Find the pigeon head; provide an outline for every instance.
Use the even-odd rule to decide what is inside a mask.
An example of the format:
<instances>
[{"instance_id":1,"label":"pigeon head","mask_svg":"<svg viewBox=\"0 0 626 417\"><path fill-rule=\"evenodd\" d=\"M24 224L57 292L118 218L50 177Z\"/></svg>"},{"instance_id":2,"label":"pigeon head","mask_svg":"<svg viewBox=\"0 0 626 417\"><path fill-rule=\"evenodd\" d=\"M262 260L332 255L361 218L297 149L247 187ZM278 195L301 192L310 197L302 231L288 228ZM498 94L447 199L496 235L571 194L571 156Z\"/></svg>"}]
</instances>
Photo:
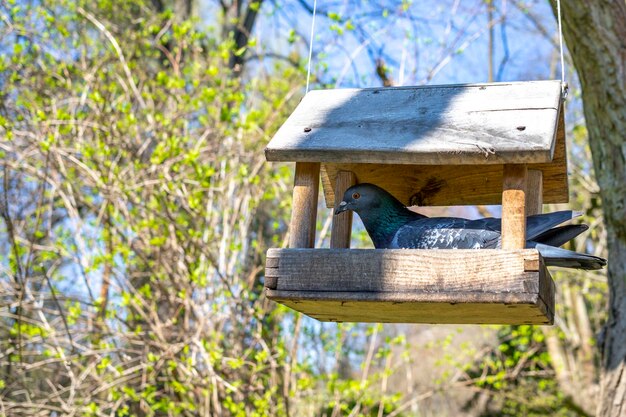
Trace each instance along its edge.
<instances>
[{"instance_id":1,"label":"pigeon head","mask_svg":"<svg viewBox=\"0 0 626 417\"><path fill-rule=\"evenodd\" d=\"M348 188L344 194L343 198L335 210L335 215L348 210L351 210L360 214L392 205L397 205L404 207L401 203L396 200L390 193L375 185L367 183L362 183Z\"/></svg>"},{"instance_id":2,"label":"pigeon head","mask_svg":"<svg viewBox=\"0 0 626 417\"><path fill-rule=\"evenodd\" d=\"M363 223L376 248L387 248L391 243L395 234L399 228L414 220L421 218L422 216L405 208L403 204L389 193L383 189L375 185L366 183L362 183L348 188L344 194L343 198L335 210L335 215L350 210L356 212L359 216Z\"/></svg>"}]
</instances>

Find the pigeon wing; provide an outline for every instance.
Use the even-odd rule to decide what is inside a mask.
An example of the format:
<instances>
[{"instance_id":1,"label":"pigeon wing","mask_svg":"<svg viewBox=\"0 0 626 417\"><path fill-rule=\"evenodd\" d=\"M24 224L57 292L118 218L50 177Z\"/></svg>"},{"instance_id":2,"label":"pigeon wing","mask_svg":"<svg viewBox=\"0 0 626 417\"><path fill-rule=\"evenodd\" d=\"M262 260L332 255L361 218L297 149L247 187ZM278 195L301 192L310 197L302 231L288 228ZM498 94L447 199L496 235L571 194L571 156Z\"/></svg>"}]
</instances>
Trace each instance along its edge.
<instances>
[{"instance_id":1,"label":"pigeon wing","mask_svg":"<svg viewBox=\"0 0 626 417\"><path fill-rule=\"evenodd\" d=\"M534 240L538 236L558 225L581 215L581 213L569 210L527 216L526 231L526 236L527 240ZM484 218L472 221L477 227L495 231L501 232L501 218Z\"/></svg>"},{"instance_id":2,"label":"pigeon wing","mask_svg":"<svg viewBox=\"0 0 626 417\"><path fill-rule=\"evenodd\" d=\"M527 240L534 240L535 237L558 225L581 215L582 213L569 210L565 211L561 211L530 216L527 219L526 234Z\"/></svg>"},{"instance_id":3,"label":"pigeon wing","mask_svg":"<svg viewBox=\"0 0 626 417\"><path fill-rule=\"evenodd\" d=\"M584 224L579 224L575 225L567 225L553 228L537 236L533 239L535 242L557 247L573 239L581 233L588 230L588 226Z\"/></svg>"},{"instance_id":4,"label":"pigeon wing","mask_svg":"<svg viewBox=\"0 0 626 417\"><path fill-rule=\"evenodd\" d=\"M456 218L431 218L412 222L398 229L391 243L391 248L430 249L474 249L495 248L500 236L499 232L484 228L482 222Z\"/></svg>"}]
</instances>

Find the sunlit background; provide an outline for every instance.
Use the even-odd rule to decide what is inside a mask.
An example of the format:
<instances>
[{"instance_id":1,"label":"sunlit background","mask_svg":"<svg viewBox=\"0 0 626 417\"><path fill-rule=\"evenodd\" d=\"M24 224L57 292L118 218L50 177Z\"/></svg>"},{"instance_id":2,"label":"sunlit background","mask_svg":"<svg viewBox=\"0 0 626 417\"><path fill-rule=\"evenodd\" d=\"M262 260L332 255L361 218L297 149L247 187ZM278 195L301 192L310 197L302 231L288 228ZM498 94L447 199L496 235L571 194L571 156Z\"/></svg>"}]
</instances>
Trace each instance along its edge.
<instances>
[{"instance_id":1,"label":"sunlit background","mask_svg":"<svg viewBox=\"0 0 626 417\"><path fill-rule=\"evenodd\" d=\"M265 163L263 148L305 93L314 0L217 1L207 0L0 0L0 309L0 415L163 416L575 416L593 413L598 389L599 355L595 345L605 318L606 277L603 272L551 271L557 285L557 319L554 327L494 326L322 324L263 298L265 251L286 245L290 212L293 165ZM566 115L571 201L567 207L582 211L590 230L570 248L606 256L603 220L587 142L578 81L566 50L565 73L561 73L556 20L548 1L484 0L448 1L317 1L312 47L310 89L561 79L569 83ZM499 207L417 208L427 215L499 216ZM317 247L328 247L331 213L320 200ZM352 247L373 247L359 220L355 220Z\"/></svg>"}]
</instances>

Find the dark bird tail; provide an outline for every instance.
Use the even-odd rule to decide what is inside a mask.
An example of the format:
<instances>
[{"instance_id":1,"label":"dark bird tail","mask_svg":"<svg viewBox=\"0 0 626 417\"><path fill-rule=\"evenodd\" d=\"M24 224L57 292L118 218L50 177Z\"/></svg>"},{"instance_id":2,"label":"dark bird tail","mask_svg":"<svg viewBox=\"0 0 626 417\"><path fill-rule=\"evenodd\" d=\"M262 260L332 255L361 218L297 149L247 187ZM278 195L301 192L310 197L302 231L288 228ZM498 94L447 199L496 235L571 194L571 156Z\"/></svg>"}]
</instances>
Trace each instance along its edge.
<instances>
[{"instance_id":1,"label":"dark bird tail","mask_svg":"<svg viewBox=\"0 0 626 417\"><path fill-rule=\"evenodd\" d=\"M532 240L538 243L541 243L546 245L558 247L573 239L584 231L588 230L588 226L584 224L578 224L576 225L569 225L553 228L546 231L537 236Z\"/></svg>"},{"instance_id":2,"label":"dark bird tail","mask_svg":"<svg viewBox=\"0 0 626 417\"><path fill-rule=\"evenodd\" d=\"M546 266L555 266L587 270L595 270L602 269L607 263L606 259L591 255L576 252L540 243L532 242L534 244L528 247L534 247L537 249L544 259Z\"/></svg>"},{"instance_id":3,"label":"dark bird tail","mask_svg":"<svg viewBox=\"0 0 626 417\"><path fill-rule=\"evenodd\" d=\"M607 263L606 259L595 256L559 248L559 247L577 236L588 229L588 226L583 224L553 227L578 216L582 213L571 211L560 211L551 213L529 216L527 220L527 247L534 247L540 252L547 266L555 266L587 270L595 270L602 269Z\"/></svg>"},{"instance_id":4,"label":"dark bird tail","mask_svg":"<svg viewBox=\"0 0 626 417\"><path fill-rule=\"evenodd\" d=\"M526 230L526 236L527 240L537 241L536 237L548 231L556 226L579 216L583 213L567 210L566 211L562 211L540 214L529 216L527 217Z\"/></svg>"}]
</instances>

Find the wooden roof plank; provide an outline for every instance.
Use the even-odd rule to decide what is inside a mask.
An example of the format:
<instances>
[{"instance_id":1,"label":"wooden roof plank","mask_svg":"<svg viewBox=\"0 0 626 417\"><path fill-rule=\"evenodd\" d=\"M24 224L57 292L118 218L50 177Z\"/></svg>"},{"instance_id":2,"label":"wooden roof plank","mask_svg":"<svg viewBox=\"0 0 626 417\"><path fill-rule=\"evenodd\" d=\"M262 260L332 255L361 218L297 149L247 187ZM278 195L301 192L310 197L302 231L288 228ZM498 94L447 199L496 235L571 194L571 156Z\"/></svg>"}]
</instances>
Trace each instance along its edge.
<instances>
[{"instance_id":1,"label":"wooden roof plank","mask_svg":"<svg viewBox=\"0 0 626 417\"><path fill-rule=\"evenodd\" d=\"M437 165L463 164L548 163L552 161L561 102L560 81L539 81L535 82L478 84L414 87L320 90L310 91L266 147L267 161L298 161L340 163L375 163Z\"/></svg>"}]
</instances>

